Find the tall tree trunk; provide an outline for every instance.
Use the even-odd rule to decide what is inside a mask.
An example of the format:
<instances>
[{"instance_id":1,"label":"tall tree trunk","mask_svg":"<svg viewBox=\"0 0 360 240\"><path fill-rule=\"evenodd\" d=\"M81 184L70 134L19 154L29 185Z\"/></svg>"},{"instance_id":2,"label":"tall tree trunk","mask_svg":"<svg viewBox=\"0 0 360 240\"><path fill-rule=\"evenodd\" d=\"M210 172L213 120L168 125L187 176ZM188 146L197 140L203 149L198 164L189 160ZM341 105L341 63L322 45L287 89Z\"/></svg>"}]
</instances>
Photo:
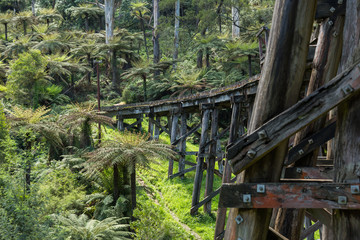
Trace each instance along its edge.
<instances>
[{"instance_id":1,"label":"tall tree trunk","mask_svg":"<svg viewBox=\"0 0 360 240\"><path fill-rule=\"evenodd\" d=\"M176 60L178 59L179 47L179 28L180 20L179 22L180 14L180 0L177 0L175 3L175 23L174 40L174 50L173 59ZM173 68L176 69L176 64L174 61Z\"/></svg>"},{"instance_id":2,"label":"tall tree trunk","mask_svg":"<svg viewBox=\"0 0 360 240\"><path fill-rule=\"evenodd\" d=\"M203 49L200 49L197 54L197 68L202 68L203 66ZM206 31L206 27L204 27L201 32L201 36L204 37L205 37Z\"/></svg>"},{"instance_id":3,"label":"tall tree trunk","mask_svg":"<svg viewBox=\"0 0 360 240\"><path fill-rule=\"evenodd\" d=\"M147 41L145 27L144 21L141 11L139 11L140 20L141 28L142 29L144 42L146 54L147 56L147 60L149 60L149 53L147 43Z\"/></svg>"},{"instance_id":4,"label":"tall tree trunk","mask_svg":"<svg viewBox=\"0 0 360 240\"><path fill-rule=\"evenodd\" d=\"M235 38L233 39L240 37L240 29L239 24L240 26L240 22L239 18L240 18L239 14L239 10L238 6L232 6L232 38ZM235 3L236 2L232 3L235 4Z\"/></svg>"},{"instance_id":5,"label":"tall tree trunk","mask_svg":"<svg viewBox=\"0 0 360 240\"><path fill-rule=\"evenodd\" d=\"M27 25L26 21L23 21L23 30L25 36L27 33Z\"/></svg>"},{"instance_id":6,"label":"tall tree trunk","mask_svg":"<svg viewBox=\"0 0 360 240\"><path fill-rule=\"evenodd\" d=\"M251 117L249 128L249 134L272 118L288 108L297 102L299 95L305 70L309 42L315 13L316 1L299 1L277 0L275 4L269 43L267 50L265 62L258 88L258 93L256 97ZM253 239L262 240L267 238L267 231L271 217L272 209L231 209L229 216L225 235L225 239ZM260 161L256 163L239 175L238 182L275 182L279 181L282 167L288 148L288 141L284 140L279 146L270 152ZM245 220L241 224L237 224L235 219L239 214Z\"/></svg>"},{"instance_id":7,"label":"tall tree trunk","mask_svg":"<svg viewBox=\"0 0 360 240\"><path fill-rule=\"evenodd\" d=\"M8 41L8 23L4 23L5 31L5 40Z\"/></svg>"},{"instance_id":8,"label":"tall tree trunk","mask_svg":"<svg viewBox=\"0 0 360 240\"><path fill-rule=\"evenodd\" d=\"M117 89L117 83L118 85L117 78L117 61L116 50L114 49L111 50L112 56L111 60L112 68L112 87L113 89Z\"/></svg>"},{"instance_id":9,"label":"tall tree trunk","mask_svg":"<svg viewBox=\"0 0 360 240\"><path fill-rule=\"evenodd\" d=\"M36 0L32 0L31 3L32 12L33 16L36 16L35 5Z\"/></svg>"},{"instance_id":10,"label":"tall tree trunk","mask_svg":"<svg viewBox=\"0 0 360 240\"><path fill-rule=\"evenodd\" d=\"M114 30L114 20L115 4L115 0L105 0L105 20L106 38L106 43L107 45L112 38L113 38Z\"/></svg>"},{"instance_id":11,"label":"tall tree trunk","mask_svg":"<svg viewBox=\"0 0 360 240\"><path fill-rule=\"evenodd\" d=\"M90 67L92 67L91 56L90 54L87 54L87 60ZM91 72L88 72L87 76L88 80L88 84L91 85Z\"/></svg>"},{"instance_id":12,"label":"tall tree trunk","mask_svg":"<svg viewBox=\"0 0 360 240\"><path fill-rule=\"evenodd\" d=\"M142 76L143 80L143 84L144 98L145 103L147 100L147 91L146 76L144 75Z\"/></svg>"},{"instance_id":13,"label":"tall tree trunk","mask_svg":"<svg viewBox=\"0 0 360 240\"><path fill-rule=\"evenodd\" d=\"M87 13L84 20L85 26L85 31L88 32L89 30L89 19Z\"/></svg>"},{"instance_id":14,"label":"tall tree trunk","mask_svg":"<svg viewBox=\"0 0 360 240\"><path fill-rule=\"evenodd\" d=\"M159 36L159 28L158 30L159 24L159 19L160 15L159 6L159 0L153 0L153 14L154 18L153 31L153 52L154 56L153 63L155 64L159 63L160 59L160 55ZM159 75L161 71L157 70L153 72L155 77Z\"/></svg>"},{"instance_id":15,"label":"tall tree trunk","mask_svg":"<svg viewBox=\"0 0 360 240\"><path fill-rule=\"evenodd\" d=\"M334 167L335 171L335 182L355 181L358 182L360 177L360 126L359 122L360 116L360 94L357 94L344 103L338 106L337 121L337 131L335 137L336 147ZM349 66L359 59L360 55L360 0L347 0L346 5L346 12L343 38L344 42L342 56L340 66L340 71L344 71ZM333 227L335 239L357 239L360 235L360 210L335 210L333 217Z\"/></svg>"}]
</instances>

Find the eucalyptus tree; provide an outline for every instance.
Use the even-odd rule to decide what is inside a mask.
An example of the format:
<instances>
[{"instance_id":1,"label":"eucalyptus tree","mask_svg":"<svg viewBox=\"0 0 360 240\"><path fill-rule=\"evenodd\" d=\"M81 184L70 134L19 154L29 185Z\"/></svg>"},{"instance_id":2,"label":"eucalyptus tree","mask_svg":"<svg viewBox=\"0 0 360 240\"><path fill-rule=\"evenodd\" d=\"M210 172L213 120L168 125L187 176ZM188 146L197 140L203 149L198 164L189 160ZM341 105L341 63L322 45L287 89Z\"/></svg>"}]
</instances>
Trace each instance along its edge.
<instances>
[{"instance_id":1,"label":"eucalyptus tree","mask_svg":"<svg viewBox=\"0 0 360 240\"><path fill-rule=\"evenodd\" d=\"M144 168L146 169L151 168L151 163L159 163L158 159L165 158L174 157L175 154L169 145L160 143L154 140L148 141L149 137L148 134L138 133L133 133L125 131L126 132L117 132L111 136L112 137L102 142L99 148L87 155L88 159L82 170L90 176L98 173L98 172L108 168L113 168L114 192L114 197L115 203L118 198L120 193L118 184L120 179L118 168L121 167L125 167L130 170L131 176L130 178L131 186L132 206L133 210L136 206L136 167ZM128 178L128 176L124 174L123 178ZM124 173L127 174L126 170Z\"/></svg>"}]
</instances>

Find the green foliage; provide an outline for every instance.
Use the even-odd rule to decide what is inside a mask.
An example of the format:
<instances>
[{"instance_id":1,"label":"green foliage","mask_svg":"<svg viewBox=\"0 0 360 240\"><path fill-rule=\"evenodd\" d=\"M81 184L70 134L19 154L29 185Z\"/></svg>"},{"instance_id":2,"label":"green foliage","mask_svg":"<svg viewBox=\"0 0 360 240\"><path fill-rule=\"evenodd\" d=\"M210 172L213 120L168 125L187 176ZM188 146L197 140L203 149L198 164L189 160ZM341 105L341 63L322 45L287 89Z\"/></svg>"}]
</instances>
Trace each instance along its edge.
<instances>
[{"instance_id":1,"label":"green foliage","mask_svg":"<svg viewBox=\"0 0 360 240\"><path fill-rule=\"evenodd\" d=\"M107 218L101 221L93 219L89 219L86 215L83 214L79 216L71 214L66 217L59 215L53 215L59 225L68 233L69 239L82 240L96 240L117 239L121 240L132 239L133 234L127 230L130 225L123 223L126 219L121 219L113 217Z\"/></svg>"},{"instance_id":2,"label":"green foliage","mask_svg":"<svg viewBox=\"0 0 360 240\"><path fill-rule=\"evenodd\" d=\"M6 85L8 89L8 93L17 103L34 108L37 107L41 99L41 89L48 87L48 82L46 79L46 72L45 72L47 63L45 58L41 55L40 51L36 50L30 50L29 52L19 55L19 59L18 59L10 63L10 72L8 76L8 81Z\"/></svg>"}]
</instances>

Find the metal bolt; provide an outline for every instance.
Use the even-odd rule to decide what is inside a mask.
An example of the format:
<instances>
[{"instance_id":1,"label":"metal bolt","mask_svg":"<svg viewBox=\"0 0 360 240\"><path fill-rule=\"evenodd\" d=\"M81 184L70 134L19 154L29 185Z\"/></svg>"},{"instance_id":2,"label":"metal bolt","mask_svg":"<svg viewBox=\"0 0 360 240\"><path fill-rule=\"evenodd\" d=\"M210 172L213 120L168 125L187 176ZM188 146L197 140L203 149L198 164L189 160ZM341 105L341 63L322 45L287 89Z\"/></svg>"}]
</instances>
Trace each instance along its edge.
<instances>
[{"instance_id":1,"label":"metal bolt","mask_svg":"<svg viewBox=\"0 0 360 240\"><path fill-rule=\"evenodd\" d=\"M360 192L359 185L352 185L351 188L351 193L354 194L359 194Z\"/></svg>"},{"instance_id":2,"label":"metal bolt","mask_svg":"<svg viewBox=\"0 0 360 240\"><path fill-rule=\"evenodd\" d=\"M242 240L242 238L238 237L237 240Z\"/></svg>"},{"instance_id":3,"label":"metal bolt","mask_svg":"<svg viewBox=\"0 0 360 240\"><path fill-rule=\"evenodd\" d=\"M304 153L304 152L301 148L298 152L299 155L303 155Z\"/></svg>"},{"instance_id":4,"label":"metal bolt","mask_svg":"<svg viewBox=\"0 0 360 240\"><path fill-rule=\"evenodd\" d=\"M257 186L257 192L260 193L265 193L265 185L259 184Z\"/></svg>"},{"instance_id":5,"label":"metal bolt","mask_svg":"<svg viewBox=\"0 0 360 240\"><path fill-rule=\"evenodd\" d=\"M338 0L338 4L343 4L343 0Z\"/></svg>"},{"instance_id":6,"label":"metal bolt","mask_svg":"<svg viewBox=\"0 0 360 240\"><path fill-rule=\"evenodd\" d=\"M235 219L236 223L239 224L240 224L244 221L242 217L240 216L242 215L238 215Z\"/></svg>"},{"instance_id":7,"label":"metal bolt","mask_svg":"<svg viewBox=\"0 0 360 240\"><path fill-rule=\"evenodd\" d=\"M343 205L347 204L347 197L345 196L338 196L338 204L342 204Z\"/></svg>"},{"instance_id":8,"label":"metal bolt","mask_svg":"<svg viewBox=\"0 0 360 240\"><path fill-rule=\"evenodd\" d=\"M304 176L304 179L310 179L310 177L308 176Z\"/></svg>"},{"instance_id":9,"label":"metal bolt","mask_svg":"<svg viewBox=\"0 0 360 240\"><path fill-rule=\"evenodd\" d=\"M334 31L332 35L334 36L332 37L337 37L338 35L337 31Z\"/></svg>"},{"instance_id":10,"label":"metal bolt","mask_svg":"<svg viewBox=\"0 0 360 240\"><path fill-rule=\"evenodd\" d=\"M244 194L243 197L243 202L246 203L250 203L251 201L251 195L249 194Z\"/></svg>"},{"instance_id":11,"label":"metal bolt","mask_svg":"<svg viewBox=\"0 0 360 240\"><path fill-rule=\"evenodd\" d=\"M336 9L333 7L331 7L330 10L331 13L334 13Z\"/></svg>"},{"instance_id":12,"label":"metal bolt","mask_svg":"<svg viewBox=\"0 0 360 240\"><path fill-rule=\"evenodd\" d=\"M266 131L264 130L262 130L258 132L259 139L262 140L268 138L267 135Z\"/></svg>"},{"instance_id":13,"label":"metal bolt","mask_svg":"<svg viewBox=\"0 0 360 240\"><path fill-rule=\"evenodd\" d=\"M302 173L302 169L300 168L296 168L296 172L300 174Z\"/></svg>"},{"instance_id":14,"label":"metal bolt","mask_svg":"<svg viewBox=\"0 0 360 240\"><path fill-rule=\"evenodd\" d=\"M247 156L251 159L253 159L255 157L256 153L256 151L255 151L251 149L252 150L250 150L247 152Z\"/></svg>"},{"instance_id":15,"label":"metal bolt","mask_svg":"<svg viewBox=\"0 0 360 240\"><path fill-rule=\"evenodd\" d=\"M343 89L342 87L342 90L345 95L347 95L353 92L354 90L350 84L346 85Z\"/></svg>"},{"instance_id":16,"label":"metal bolt","mask_svg":"<svg viewBox=\"0 0 360 240\"><path fill-rule=\"evenodd\" d=\"M313 144L313 139L309 139L308 142L309 144Z\"/></svg>"},{"instance_id":17,"label":"metal bolt","mask_svg":"<svg viewBox=\"0 0 360 240\"><path fill-rule=\"evenodd\" d=\"M333 21L329 21L328 23L331 27L333 25Z\"/></svg>"}]
</instances>

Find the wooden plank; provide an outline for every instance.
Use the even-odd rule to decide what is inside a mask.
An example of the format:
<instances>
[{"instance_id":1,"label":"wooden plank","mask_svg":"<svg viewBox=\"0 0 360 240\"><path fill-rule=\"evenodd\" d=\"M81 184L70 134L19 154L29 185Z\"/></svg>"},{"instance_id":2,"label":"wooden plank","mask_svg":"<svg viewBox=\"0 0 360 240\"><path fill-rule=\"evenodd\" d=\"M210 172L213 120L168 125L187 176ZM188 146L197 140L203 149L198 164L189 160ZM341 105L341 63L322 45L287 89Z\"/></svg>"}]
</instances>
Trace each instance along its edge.
<instances>
[{"instance_id":1,"label":"wooden plank","mask_svg":"<svg viewBox=\"0 0 360 240\"><path fill-rule=\"evenodd\" d=\"M290 167L285 169L283 178L304 179L328 179L332 180L334 171L332 167Z\"/></svg>"},{"instance_id":2,"label":"wooden plank","mask_svg":"<svg viewBox=\"0 0 360 240\"><path fill-rule=\"evenodd\" d=\"M165 132L169 135L171 135L170 131L165 128L167 127L162 126L160 122L160 118L159 116L159 121L155 120L157 121L153 121L153 124L155 124L155 126L159 128L164 132ZM152 121L152 119L149 120Z\"/></svg>"},{"instance_id":3,"label":"wooden plank","mask_svg":"<svg viewBox=\"0 0 360 240\"><path fill-rule=\"evenodd\" d=\"M198 152L187 152L181 153L183 152L177 152L180 156L182 154L186 156L189 155L198 155Z\"/></svg>"},{"instance_id":4,"label":"wooden plank","mask_svg":"<svg viewBox=\"0 0 360 240\"><path fill-rule=\"evenodd\" d=\"M289 240L289 239L285 237L274 229L270 227L269 228L267 240Z\"/></svg>"},{"instance_id":5,"label":"wooden plank","mask_svg":"<svg viewBox=\"0 0 360 240\"><path fill-rule=\"evenodd\" d=\"M192 134L196 132L201 126L201 124L199 124L189 130L186 134L182 134L180 138L179 138L173 143L176 144L182 140L183 139L188 137Z\"/></svg>"},{"instance_id":6,"label":"wooden plank","mask_svg":"<svg viewBox=\"0 0 360 240\"><path fill-rule=\"evenodd\" d=\"M330 110L339 104L345 101L359 91L360 87L360 77L359 62L352 66L342 73L337 76L328 83L283 112L266 123L249 135L244 137L228 148L228 155L231 160L232 171L237 174L255 163L289 137L307 125L325 114ZM265 133L264 138L259 138L260 133Z\"/></svg>"},{"instance_id":7,"label":"wooden plank","mask_svg":"<svg viewBox=\"0 0 360 240\"><path fill-rule=\"evenodd\" d=\"M172 146L175 147L176 145L174 143L177 137L177 132L179 116L178 114L173 114L175 115L172 115L171 125L171 129L170 140ZM173 166L174 162L173 158L170 158L169 160L168 173L168 177L170 177L173 173Z\"/></svg>"},{"instance_id":8,"label":"wooden plank","mask_svg":"<svg viewBox=\"0 0 360 240\"><path fill-rule=\"evenodd\" d=\"M193 215L195 214L200 207L209 202L210 202L213 197L217 196L220 192L220 188L216 189L216 190L212 192L208 195L201 201L197 204L191 207L190 214Z\"/></svg>"},{"instance_id":9,"label":"wooden plank","mask_svg":"<svg viewBox=\"0 0 360 240\"><path fill-rule=\"evenodd\" d=\"M176 177L184 175L184 174L192 171L196 169L196 165L194 166L193 166L187 169L185 169L182 171L177 173L170 176L169 178L172 179Z\"/></svg>"},{"instance_id":10,"label":"wooden plank","mask_svg":"<svg viewBox=\"0 0 360 240\"><path fill-rule=\"evenodd\" d=\"M185 168L185 162L184 164L185 159L186 147L186 137L181 139L179 149L181 153L179 161L178 170L178 172L182 172ZM186 113L182 113L181 116L181 120L180 133L181 135L185 135L187 130L187 123L186 125L187 119L187 115ZM183 178L183 175L181 175L181 178Z\"/></svg>"},{"instance_id":11,"label":"wooden plank","mask_svg":"<svg viewBox=\"0 0 360 240\"><path fill-rule=\"evenodd\" d=\"M244 184L223 184L221 189L219 205L220 207L241 208L319 208L342 209L360 209L360 197L359 193L355 194L351 194L351 187L354 186L360 187L360 183L354 184L318 183L257 183L248 183ZM257 192L258 185L262 185L265 189L265 193ZM341 198L346 197L346 203L341 203Z\"/></svg>"},{"instance_id":12,"label":"wooden plank","mask_svg":"<svg viewBox=\"0 0 360 240\"><path fill-rule=\"evenodd\" d=\"M316 133L311 136L306 138L303 140L297 145L290 149L288 155L288 159L285 164L289 165L300 159L304 156L318 148L322 145L324 144L335 136L336 125L336 121L334 121Z\"/></svg>"},{"instance_id":13,"label":"wooden plank","mask_svg":"<svg viewBox=\"0 0 360 240\"><path fill-rule=\"evenodd\" d=\"M136 127L134 126L138 127L138 125L142 123L142 118L138 118L135 122L129 125L127 124L125 124L125 129L129 130L130 129Z\"/></svg>"},{"instance_id":14,"label":"wooden plank","mask_svg":"<svg viewBox=\"0 0 360 240\"><path fill-rule=\"evenodd\" d=\"M310 234L314 234L313 233L321 228L323 224L319 221L316 222L316 223L307 228L301 233L300 238L300 239L304 239L308 237Z\"/></svg>"},{"instance_id":15,"label":"wooden plank","mask_svg":"<svg viewBox=\"0 0 360 240\"><path fill-rule=\"evenodd\" d=\"M220 133L212 139L205 144L204 147L205 148L211 144L222 138L229 130L230 128L230 126L227 127Z\"/></svg>"},{"instance_id":16,"label":"wooden plank","mask_svg":"<svg viewBox=\"0 0 360 240\"><path fill-rule=\"evenodd\" d=\"M305 211L315 218L327 226L331 228L332 227L331 218L332 220L332 215L329 211L325 209L320 209L321 208L317 209L308 209Z\"/></svg>"},{"instance_id":17,"label":"wooden plank","mask_svg":"<svg viewBox=\"0 0 360 240\"><path fill-rule=\"evenodd\" d=\"M194 206L198 204L199 203L201 186L202 181L203 173L204 158L199 156L197 158L197 165L195 177L194 182L192 197L192 206ZM199 146L199 152L198 156L204 153L204 150L203 145L206 143L208 135L207 132L209 126L209 122L210 110L204 110L202 115L202 119L201 136ZM191 212L191 214L196 214L196 210L195 212Z\"/></svg>"},{"instance_id":18,"label":"wooden plank","mask_svg":"<svg viewBox=\"0 0 360 240\"><path fill-rule=\"evenodd\" d=\"M334 15L345 15L345 13L346 7L345 9L346 4L346 0L341 1L342 3L343 4L339 4L340 1L336 0L318 0L317 3L317 7L315 17L315 19L324 19L330 17ZM334 10L330 8L334 8L336 10Z\"/></svg>"}]
</instances>

